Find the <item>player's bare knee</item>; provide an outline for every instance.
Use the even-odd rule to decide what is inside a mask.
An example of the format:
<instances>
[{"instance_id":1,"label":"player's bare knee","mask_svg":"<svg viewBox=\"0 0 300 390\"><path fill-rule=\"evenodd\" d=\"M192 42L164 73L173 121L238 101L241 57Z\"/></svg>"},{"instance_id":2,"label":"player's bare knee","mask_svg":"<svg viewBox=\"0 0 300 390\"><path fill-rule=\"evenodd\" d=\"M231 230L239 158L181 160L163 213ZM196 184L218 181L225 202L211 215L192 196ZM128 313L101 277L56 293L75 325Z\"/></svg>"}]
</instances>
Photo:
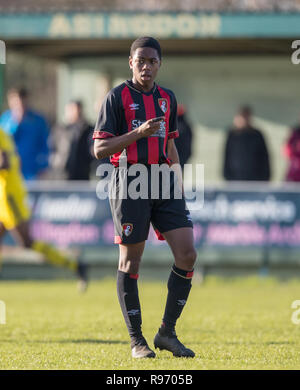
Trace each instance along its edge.
<instances>
[{"instance_id":1,"label":"player's bare knee","mask_svg":"<svg viewBox=\"0 0 300 390\"><path fill-rule=\"evenodd\" d=\"M175 264L180 268L182 268L188 270L192 270L196 261L197 255L197 253L195 249L191 249L182 253L181 255L176 258L175 259Z\"/></svg>"},{"instance_id":2,"label":"player's bare knee","mask_svg":"<svg viewBox=\"0 0 300 390\"><path fill-rule=\"evenodd\" d=\"M130 273L134 273L134 274L138 273L140 264L141 258L130 258L132 259L125 258L121 258L119 261L119 270L123 272Z\"/></svg>"}]
</instances>

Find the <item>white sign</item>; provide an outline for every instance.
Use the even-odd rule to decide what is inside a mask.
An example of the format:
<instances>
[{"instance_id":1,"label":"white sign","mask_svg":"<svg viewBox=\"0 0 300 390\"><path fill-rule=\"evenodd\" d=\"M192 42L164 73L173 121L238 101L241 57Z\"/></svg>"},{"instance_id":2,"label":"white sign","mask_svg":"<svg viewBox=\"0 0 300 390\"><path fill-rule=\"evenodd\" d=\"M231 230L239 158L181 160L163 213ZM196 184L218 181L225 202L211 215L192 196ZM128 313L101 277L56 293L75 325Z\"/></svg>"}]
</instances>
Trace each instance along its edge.
<instances>
[{"instance_id":1,"label":"white sign","mask_svg":"<svg viewBox=\"0 0 300 390\"><path fill-rule=\"evenodd\" d=\"M300 40L296 40L292 42L292 46L290 46L294 49L298 49L294 51L291 57L291 60L294 65L298 65L300 62Z\"/></svg>"},{"instance_id":2,"label":"white sign","mask_svg":"<svg viewBox=\"0 0 300 390\"><path fill-rule=\"evenodd\" d=\"M0 40L0 64L5 64L6 62L6 47L5 42Z\"/></svg>"}]
</instances>

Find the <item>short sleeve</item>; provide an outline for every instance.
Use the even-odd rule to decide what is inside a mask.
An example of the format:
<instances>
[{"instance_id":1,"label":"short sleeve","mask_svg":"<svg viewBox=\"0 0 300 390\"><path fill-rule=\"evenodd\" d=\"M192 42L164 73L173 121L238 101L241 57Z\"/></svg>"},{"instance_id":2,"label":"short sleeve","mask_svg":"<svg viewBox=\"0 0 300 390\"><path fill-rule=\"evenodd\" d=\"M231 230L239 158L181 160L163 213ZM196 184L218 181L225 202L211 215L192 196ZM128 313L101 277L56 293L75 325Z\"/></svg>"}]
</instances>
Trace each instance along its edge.
<instances>
[{"instance_id":1,"label":"short sleeve","mask_svg":"<svg viewBox=\"0 0 300 390\"><path fill-rule=\"evenodd\" d=\"M171 105L170 110L171 108L169 123L169 128L168 139L172 139L180 137L179 136L178 128L177 115L177 103L176 98L174 94L172 94L171 97Z\"/></svg>"},{"instance_id":2,"label":"short sleeve","mask_svg":"<svg viewBox=\"0 0 300 390\"><path fill-rule=\"evenodd\" d=\"M93 139L101 139L111 137L118 135L119 125L120 121L119 106L116 96L111 90L106 96L102 104L93 134Z\"/></svg>"}]
</instances>

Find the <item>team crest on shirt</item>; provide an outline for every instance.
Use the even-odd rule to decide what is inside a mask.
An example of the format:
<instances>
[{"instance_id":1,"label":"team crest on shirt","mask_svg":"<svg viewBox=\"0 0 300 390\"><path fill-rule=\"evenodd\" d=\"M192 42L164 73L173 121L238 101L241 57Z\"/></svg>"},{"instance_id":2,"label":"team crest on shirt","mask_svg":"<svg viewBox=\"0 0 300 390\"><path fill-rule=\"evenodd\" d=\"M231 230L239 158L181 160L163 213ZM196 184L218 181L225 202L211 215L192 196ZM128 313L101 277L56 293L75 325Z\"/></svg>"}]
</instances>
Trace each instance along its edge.
<instances>
[{"instance_id":1,"label":"team crest on shirt","mask_svg":"<svg viewBox=\"0 0 300 390\"><path fill-rule=\"evenodd\" d=\"M160 98L158 99L158 103L160 107L160 109L164 112L162 113L166 113L168 109L168 102L166 98Z\"/></svg>"},{"instance_id":2,"label":"team crest on shirt","mask_svg":"<svg viewBox=\"0 0 300 390\"><path fill-rule=\"evenodd\" d=\"M126 237L127 237L132 233L133 229L133 224L129 223L125 223L123 224L122 225L122 230Z\"/></svg>"}]
</instances>

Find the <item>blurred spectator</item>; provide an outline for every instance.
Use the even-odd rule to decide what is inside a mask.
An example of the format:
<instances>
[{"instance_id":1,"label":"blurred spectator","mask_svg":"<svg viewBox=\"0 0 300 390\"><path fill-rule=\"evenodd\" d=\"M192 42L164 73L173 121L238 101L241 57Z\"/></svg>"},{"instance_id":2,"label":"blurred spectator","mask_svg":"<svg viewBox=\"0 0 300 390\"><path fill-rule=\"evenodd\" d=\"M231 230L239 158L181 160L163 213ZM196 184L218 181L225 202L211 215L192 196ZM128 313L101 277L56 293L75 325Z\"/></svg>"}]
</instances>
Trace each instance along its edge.
<instances>
[{"instance_id":1,"label":"blurred spectator","mask_svg":"<svg viewBox=\"0 0 300 390\"><path fill-rule=\"evenodd\" d=\"M186 107L182 104L178 104L177 115L178 119L178 123L179 137L175 139L175 144L178 152L180 164L182 168L187 161L190 157L192 152L191 147L192 149L192 138L193 136L191 127L186 117Z\"/></svg>"},{"instance_id":2,"label":"blurred spectator","mask_svg":"<svg viewBox=\"0 0 300 390\"><path fill-rule=\"evenodd\" d=\"M48 167L49 150L48 143L49 130L45 119L39 114L28 107L28 92L23 88L13 88L8 91L7 97L9 109L2 114L0 118L0 125L4 131L13 137L16 145L17 151L20 157L21 163L21 170L23 175L26 180L38 179L43 175Z\"/></svg>"},{"instance_id":3,"label":"blurred spectator","mask_svg":"<svg viewBox=\"0 0 300 390\"><path fill-rule=\"evenodd\" d=\"M241 180L266 181L270 180L270 173L269 156L263 135L260 131L252 126L251 121L252 111L250 107L246 106L240 109L234 118L233 127L229 129L226 141L223 171L224 176L226 180Z\"/></svg>"},{"instance_id":4,"label":"blurred spectator","mask_svg":"<svg viewBox=\"0 0 300 390\"><path fill-rule=\"evenodd\" d=\"M92 150L92 137L93 129L88 123L83 114L83 107L81 101L70 101L65 107L65 125L56 127L53 132L52 139L52 143L55 151L51 157L52 167L64 174L68 180L89 180L90 176L91 164L93 159Z\"/></svg>"},{"instance_id":5,"label":"blurred spectator","mask_svg":"<svg viewBox=\"0 0 300 390\"><path fill-rule=\"evenodd\" d=\"M300 182L300 123L291 129L291 133L284 147L284 155L288 158L289 162L288 169L286 175L286 180L289 181Z\"/></svg>"},{"instance_id":6,"label":"blurred spectator","mask_svg":"<svg viewBox=\"0 0 300 390\"><path fill-rule=\"evenodd\" d=\"M97 169L103 164L111 164L110 159L110 157L106 157L99 160L95 158L94 159L93 158L91 171L92 171L91 179L93 180L97 180L97 181L107 177L108 176L105 172L105 174L100 174L100 171ZM94 103L94 110L97 117L98 115L104 100L104 96L101 97L103 98L97 98ZM94 152L92 152L93 156L94 158ZM108 91L107 89L106 92Z\"/></svg>"}]
</instances>

